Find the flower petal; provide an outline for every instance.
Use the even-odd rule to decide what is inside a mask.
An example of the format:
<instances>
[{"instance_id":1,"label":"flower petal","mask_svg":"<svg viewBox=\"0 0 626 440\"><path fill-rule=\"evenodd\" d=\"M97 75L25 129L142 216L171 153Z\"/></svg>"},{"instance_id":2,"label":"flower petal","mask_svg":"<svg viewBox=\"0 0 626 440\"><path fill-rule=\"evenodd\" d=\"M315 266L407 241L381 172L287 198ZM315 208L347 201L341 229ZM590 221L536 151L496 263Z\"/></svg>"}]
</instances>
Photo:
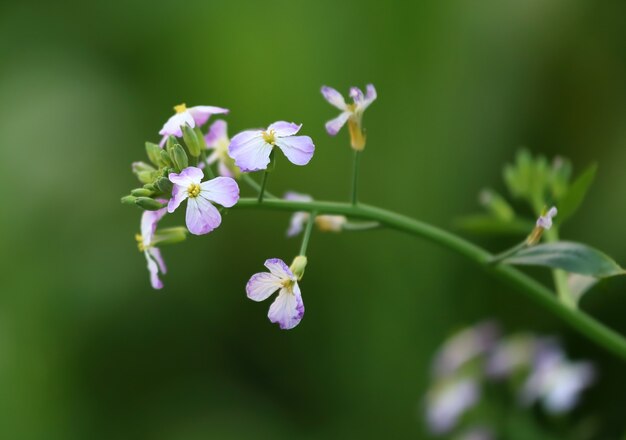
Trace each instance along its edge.
<instances>
[{"instance_id":1,"label":"flower petal","mask_svg":"<svg viewBox=\"0 0 626 440\"><path fill-rule=\"evenodd\" d=\"M202 170L196 167L187 167L178 174L174 173L170 173L168 177L171 182L185 187L190 185L193 183L199 184L204 176L204 174Z\"/></svg>"},{"instance_id":2,"label":"flower petal","mask_svg":"<svg viewBox=\"0 0 626 440\"><path fill-rule=\"evenodd\" d=\"M188 196L187 187L175 184L172 190L172 198L168 201L167 211L172 214Z\"/></svg>"},{"instance_id":3,"label":"flower petal","mask_svg":"<svg viewBox=\"0 0 626 440\"><path fill-rule=\"evenodd\" d=\"M267 129L268 132L272 130L274 131L277 137L281 137L292 136L296 134L301 128L302 124L291 123L284 121L277 121L269 126Z\"/></svg>"},{"instance_id":4,"label":"flower petal","mask_svg":"<svg viewBox=\"0 0 626 440\"><path fill-rule=\"evenodd\" d=\"M209 233L221 224L221 216L218 210L207 200L202 197L196 197L194 198L189 198L186 213L186 224L189 231L195 235L201 235Z\"/></svg>"},{"instance_id":5,"label":"flower petal","mask_svg":"<svg viewBox=\"0 0 626 440\"><path fill-rule=\"evenodd\" d=\"M205 139L206 143L209 148L215 148L217 142L222 139L227 139L227 125L226 121L220 119L212 123L207 134L205 135Z\"/></svg>"},{"instance_id":6,"label":"flower petal","mask_svg":"<svg viewBox=\"0 0 626 440\"><path fill-rule=\"evenodd\" d=\"M351 87L349 95L357 106L362 104L365 98L363 92L357 87Z\"/></svg>"},{"instance_id":7,"label":"flower petal","mask_svg":"<svg viewBox=\"0 0 626 440\"><path fill-rule=\"evenodd\" d=\"M228 148L229 155L234 159L237 166L244 172L251 172L266 169L270 161L270 154L272 150L272 146L264 141L261 131L245 131L233 137Z\"/></svg>"},{"instance_id":8,"label":"flower petal","mask_svg":"<svg viewBox=\"0 0 626 440\"><path fill-rule=\"evenodd\" d=\"M214 114L225 114L229 113L229 110L224 108L212 106L195 106L188 109L188 113L192 116L196 124L200 126L207 122L210 116Z\"/></svg>"},{"instance_id":9,"label":"flower petal","mask_svg":"<svg viewBox=\"0 0 626 440\"><path fill-rule=\"evenodd\" d=\"M199 196L208 200L219 204L225 207L231 207L236 204L239 198L239 188L235 180L229 177L218 177L202 183L201 186L202 190Z\"/></svg>"},{"instance_id":10,"label":"flower petal","mask_svg":"<svg viewBox=\"0 0 626 440\"><path fill-rule=\"evenodd\" d=\"M257 302L265 300L272 294L282 287L281 279L275 275L267 272L261 272L253 275L246 285L246 289L247 297Z\"/></svg>"},{"instance_id":11,"label":"flower petal","mask_svg":"<svg viewBox=\"0 0 626 440\"><path fill-rule=\"evenodd\" d=\"M157 224L160 220L166 213L168 209L164 208L156 211L144 211L141 218L141 234L144 246L149 246L152 240L152 237L157 227Z\"/></svg>"},{"instance_id":12,"label":"flower petal","mask_svg":"<svg viewBox=\"0 0 626 440\"><path fill-rule=\"evenodd\" d=\"M312 139L308 136L293 136L289 137L276 139L276 144L282 151L292 164L301 165L299 166L305 165L310 161L313 156L315 148Z\"/></svg>"},{"instance_id":13,"label":"flower petal","mask_svg":"<svg viewBox=\"0 0 626 440\"><path fill-rule=\"evenodd\" d=\"M325 126L327 133L332 136L336 135L346 122L349 118L351 114L348 112L342 112L339 116L327 122Z\"/></svg>"},{"instance_id":14,"label":"flower petal","mask_svg":"<svg viewBox=\"0 0 626 440\"><path fill-rule=\"evenodd\" d=\"M290 279L294 280L296 279L294 275L289 268L284 262L283 260L276 258L266 260L264 264L272 274L282 279Z\"/></svg>"},{"instance_id":15,"label":"flower petal","mask_svg":"<svg viewBox=\"0 0 626 440\"><path fill-rule=\"evenodd\" d=\"M155 247L153 247L149 249L148 248L148 252L157 264L160 272L164 274L168 273L167 272L167 268L164 261L163 257L162 257L160 249Z\"/></svg>"},{"instance_id":16,"label":"flower petal","mask_svg":"<svg viewBox=\"0 0 626 440\"><path fill-rule=\"evenodd\" d=\"M150 275L151 284L154 289L160 289L164 286L162 282L158 276L159 272L157 263L154 261L148 252L145 252L147 263L147 267L149 271Z\"/></svg>"},{"instance_id":17,"label":"flower petal","mask_svg":"<svg viewBox=\"0 0 626 440\"><path fill-rule=\"evenodd\" d=\"M338 91L333 88L326 86L322 86L321 92L324 97L330 104L343 111L347 111L347 106L343 97Z\"/></svg>"},{"instance_id":18,"label":"flower petal","mask_svg":"<svg viewBox=\"0 0 626 440\"><path fill-rule=\"evenodd\" d=\"M377 97L377 93L373 85L374 84L368 84L366 87L366 94L361 107L361 111L364 111Z\"/></svg>"},{"instance_id":19,"label":"flower petal","mask_svg":"<svg viewBox=\"0 0 626 440\"><path fill-rule=\"evenodd\" d=\"M291 329L298 325L304 314L304 306L298 284L295 283L292 292L285 288L281 289L277 297L270 307L268 314L268 317L272 323L278 323L281 329Z\"/></svg>"},{"instance_id":20,"label":"flower petal","mask_svg":"<svg viewBox=\"0 0 626 440\"><path fill-rule=\"evenodd\" d=\"M224 177L228 177L235 178L234 174L223 161L220 161L218 165L218 174Z\"/></svg>"},{"instance_id":21,"label":"flower petal","mask_svg":"<svg viewBox=\"0 0 626 440\"><path fill-rule=\"evenodd\" d=\"M297 212L292 215L289 227L287 231L287 237L292 237L300 234L304 228L304 225L307 221L309 217L309 213L305 212Z\"/></svg>"},{"instance_id":22,"label":"flower petal","mask_svg":"<svg viewBox=\"0 0 626 440\"><path fill-rule=\"evenodd\" d=\"M193 128L196 126L195 122L192 116L189 111L186 111L181 113L177 113L170 117L159 132L159 134L165 136L172 135L177 137L181 137L182 133L181 126L184 126L186 124Z\"/></svg>"}]
</instances>

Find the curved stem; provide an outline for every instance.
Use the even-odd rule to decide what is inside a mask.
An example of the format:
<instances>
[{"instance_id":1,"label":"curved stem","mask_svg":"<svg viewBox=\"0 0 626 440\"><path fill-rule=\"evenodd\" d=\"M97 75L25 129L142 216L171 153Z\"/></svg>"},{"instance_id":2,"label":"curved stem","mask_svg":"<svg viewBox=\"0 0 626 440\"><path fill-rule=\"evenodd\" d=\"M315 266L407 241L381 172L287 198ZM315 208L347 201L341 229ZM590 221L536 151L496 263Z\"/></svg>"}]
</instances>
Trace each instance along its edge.
<instances>
[{"instance_id":1,"label":"curved stem","mask_svg":"<svg viewBox=\"0 0 626 440\"><path fill-rule=\"evenodd\" d=\"M338 214L366 220L376 221L387 227L429 240L453 251L469 259L489 273L502 280L528 296L540 305L556 315L597 344L626 360L626 341L624 337L583 312L566 306L559 301L551 290L512 266L490 264L494 256L485 250L447 231L412 218L380 208L362 204L354 205L347 203L317 201L309 202L299 202L274 199L265 200L262 204L252 198L243 198L233 207L239 209L261 209L315 212L321 214Z\"/></svg>"}]
</instances>

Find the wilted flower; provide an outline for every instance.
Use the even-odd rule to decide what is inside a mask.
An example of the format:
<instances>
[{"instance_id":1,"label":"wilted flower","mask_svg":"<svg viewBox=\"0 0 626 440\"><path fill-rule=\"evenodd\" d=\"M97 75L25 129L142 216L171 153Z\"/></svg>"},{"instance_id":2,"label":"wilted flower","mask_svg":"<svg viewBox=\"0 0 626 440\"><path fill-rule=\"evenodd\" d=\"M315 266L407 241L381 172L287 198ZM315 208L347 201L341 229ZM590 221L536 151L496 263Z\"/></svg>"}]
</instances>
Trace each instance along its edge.
<instances>
[{"instance_id":1,"label":"wilted flower","mask_svg":"<svg viewBox=\"0 0 626 440\"><path fill-rule=\"evenodd\" d=\"M151 284L154 289L161 289L163 284L159 277L159 272L165 274L167 270L159 248L153 246L153 238L159 221L166 213L166 208L155 211L144 211L141 220L141 234L136 235L139 251L143 252L147 261L147 265L150 275ZM164 203L167 201L159 199L159 202Z\"/></svg>"},{"instance_id":2,"label":"wilted flower","mask_svg":"<svg viewBox=\"0 0 626 440\"><path fill-rule=\"evenodd\" d=\"M556 216L558 212L556 207L553 207L548 210L546 214L539 217L536 223L536 226L544 229L547 230L551 229L553 223L552 219Z\"/></svg>"},{"instance_id":3,"label":"wilted flower","mask_svg":"<svg viewBox=\"0 0 626 440\"><path fill-rule=\"evenodd\" d=\"M430 431L434 434L443 434L448 432L453 429L459 419L465 412L476 404L480 397L480 389L474 380L467 378L457 378L436 384L428 393L426 397L426 420Z\"/></svg>"},{"instance_id":4,"label":"wilted flower","mask_svg":"<svg viewBox=\"0 0 626 440\"><path fill-rule=\"evenodd\" d=\"M270 307L268 317L272 323L278 323L281 329L290 329L298 325L302 318L304 313L304 307L298 282L298 278L286 264L280 259L267 259L264 264L270 272L261 272L253 275L248 282L246 286L247 297L258 302L266 299L275 292L279 290L279 294Z\"/></svg>"},{"instance_id":5,"label":"wilted flower","mask_svg":"<svg viewBox=\"0 0 626 440\"><path fill-rule=\"evenodd\" d=\"M197 126L201 126L206 123L210 116L214 114L225 114L229 112L229 110L224 108L212 106L196 106L188 108L184 103L174 107L176 113L168 119L159 132L159 134L165 137L170 135L178 137L182 137L183 133L181 127L188 124L192 129Z\"/></svg>"},{"instance_id":6,"label":"wilted flower","mask_svg":"<svg viewBox=\"0 0 626 440\"><path fill-rule=\"evenodd\" d=\"M169 174L169 179L174 185L172 192L172 198L169 202L167 208L170 213L174 212L184 200L188 199L186 214L186 226L192 234L199 235L208 233L219 226L221 222L221 216L218 210L211 202L217 203L225 207L231 207L236 204L239 198L239 187L233 179L228 177L218 177L205 182L201 182L204 175L201 169L194 167L187 167L179 174L173 173Z\"/></svg>"},{"instance_id":7,"label":"wilted flower","mask_svg":"<svg viewBox=\"0 0 626 440\"><path fill-rule=\"evenodd\" d=\"M342 230L343 226L347 221L347 217L340 215L319 215L315 217L315 223L320 230L327 232L338 232ZM291 218L289 227L287 231L287 236L292 237L301 233L310 217L310 213L302 211L298 211L293 214ZM284 199L291 201L309 202L313 200L311 196L291 191L284 194Z\"/></svg>"},{"instance_id":8,"label":"wilted flower","mask_svg":"<svg viewBox=\"0 0 626 440\"><path fill-rule=\"evenodd\" d=\"M294 136L300 129L302 125L281 121L271 124L266 130L246 130L233 137L228 148L229 155L234 159L237 166L244 172L251 172L266 169L270 161L270 155L275 147L279 148L285 155L289 161L296 165L306 165L311 159L314 153L315 147L312 140L309 136Z\"/></svg>"},{"instance_id":9,"label":"wilted flower","mask_svg":"<svg viewBox=\"0 0 626 440\"><path fill-rule=\"evenodd\" d=\"M239 169L235 166L233 159L228 154L228 147L230 143L230 140L227 133L227 125L226 121L220 119L215 121L210 127L208 132L205 136L205 141L208 149L213 150L212 154L207 158L207 164L210 165L218 161L218 172L221 176L230 177L237 177L240 173Z\"/></svg>"},{"instance_id":10,"label":"wilted flower","mask_svg":"<svg viewBox=\"0 0 626 440\"><path fill-rule=\"evenodd\" d=\"M353 103L347 104L341 94L336 90L327 86L322 86L321 91L325 99L332 105L343 112L336 118L327 122L325 126L328 133L332 136L336 135L346 122L348 122L352 148L358 151L362 150L365 146L365 135L362 128L362 117L363 113L367 108L377 97L376 90L372 84L368 84L366 88L366 95L357 87L350 88L350 93Z\"/></svg>"}]
</instances>

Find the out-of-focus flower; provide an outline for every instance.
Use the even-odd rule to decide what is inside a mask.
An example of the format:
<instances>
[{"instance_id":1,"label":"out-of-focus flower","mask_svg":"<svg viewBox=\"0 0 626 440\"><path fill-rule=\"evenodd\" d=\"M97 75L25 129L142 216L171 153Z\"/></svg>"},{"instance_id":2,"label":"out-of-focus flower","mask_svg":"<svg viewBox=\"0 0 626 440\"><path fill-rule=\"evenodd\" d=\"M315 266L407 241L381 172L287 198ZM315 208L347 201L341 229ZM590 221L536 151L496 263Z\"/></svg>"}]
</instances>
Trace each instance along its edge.
<instances>
[{"instance_id":1,"label":"out-of-focus flower","mask_svg":"<svg viewBox=\"0 0 626 440\"><path fill-rule=\"evenodd\" d=\"M536 337L528 334L518 334L507 338L499 342L492 351L489 356L486 369L489 376L495 379L500 379L506 377L519 370L525 368L530 368L533 362L538 342Z\"/></svg>"},{"instance_id":2,"label":"out-of-focus flower","mask_svg":"<svg viewBox=\"0 0 626 440\"><path fill-rule=\"evenodd\" d=\"M436 384L426 395L426 421L430 431L434 434L444 434L450 432L455 426L462 415L476 404L480 397L480 388L474 380L467 378L455 378L450 380L446 380Z\"/></svg>"},{"instance_id":3,"label":"out-of-focus flower","mask_svg":"<svg viewBox=\"0 0 626 440\"><path fill-rule=\"evenodd\" d=\"M546 411L552 414L563 414L572 409L578 402L581 393L592 384L595 378L595 370L589 362L571 362L567 360L561 350L557 347L545 349L539 352L532 372L524 384L520 395L522 403L529 405L537 401L541 402Z\"/></svg>"},{"instance_id":4,"label":"out-of-focus flower","mask_svg":"<svg viewBox=\"0 0 626 440\"><path fill-rule=\"evenodd\" d=\"M318 215L315 219L316 226L322 231L327 232L340 232L347 221L347 217L340 215ZM310 217L309 212L299 211L293 214L291 218L289 227L287 231L287 236L292 237L300 234L303 230ZM286 193L284 197L285 200L305 202L309 202L313 200L311 196L291 191Z\"/></svg>"},{"instance_id":5,"label":"out-of-focus flower","mask_svg":"<svg viewBox=\"0 0 626 440\"><path fill-rule=\"evenodd\" d=\"M496 439L492 431L484 427L473 427L461 433L459 436L455 437L455 440L491 440Z\"/></svg>"},{"instance_id":6,"label":"out-of-focus flower","mask_svg":"<svg viewBox=\"0 0 626 440\"><path fill-rule=\"evenodd\" d=\"M228 148L229 155L234 159L237 166L244 172L251 172L266 169L270 161L270 156L275 146L280 149L291 163L302 166L307 164L311 159L314 153L315 147L312 140L309 136L296 136L302 125L283 121L279 121L272 124L264 130L246 130L233 137Z\"/></svg>"},{"instance_id":7,"label":"out-of-focus flower","mask_svg":"<svg viewBox=\"0 0 626 440\"><path fill-rule=\"evenodd\" d=\"M228 148L230 141L227 131L227 125L226 121L220 119L215 121L210 127L208 132L205 137L207 148L212 150L211 154L207 159L207 164L210 165L218 161L218 173L222 176L235 178L239 176L240 172L233 160L228 153Z\"/></svg>"},{"instance_id":8,"label":"out-of-focus flower","mask_svg":"<svg viewBox=\"0 0 626 440\"><path fill-rule=\"evenodd\" d=\"M304 306L298 282L298 278L284 262L282 259L267 259L264 264L270 272L258 272L251 277L246 286L246 291L248 298L258 302L266 299L275 292L279 291L278 295L270 307L268 317L272 323L278 323L281 329L290 329L298 325L304 314Z\"/></svg>"},{"instance_id":9,"label":"out-of-focus flower","mask_svg":"<svg viewBox=\"0 0 626 440\"><path fill-rule=\"evenodd\" d=\"M196 106L188 108L184 103L173 107L176 113L168 119L159 132L159 134L165 137L170 135L178 137L182 137L183 133L181 127L188 124L191 128L205 124L211 115L218 114L225 114L229 112L229 110L224 108L212 106Z\"/></svg>"},{"instance_id":10,"label":"out-of-focus flower","mask_svg":"<svg viewBox=\"0 0 626 440\"><path fill-rule=\"evenodd\" d=\"M194 167L187 167L179 174L173 173L169 174L169 179L174 185L172 192L172 198L169 202L167 208L170 213L174 212L184 200L188 199L186 214L186 226L192 234L199 235L209 233L221 224L221 216L218 210L211 202L217 203L225 207L231 207L236 204L239 198L239 187L233 179L228 177L218 177L202 183L204 175L201 169Z\"/></svg>"},{"instance_id":11,"label":"out-of-focus flower","mask_svg":"<svg viewBox=\"0 0 626 440\"><path fill-rule=\"evenodd\" d=\"M366 140L362 125L362 119L363 113L368 107L377 97L376 90L372 84L366 85L366 95L357 87L350 88L350 93L353 103L347 104L341 94L336 90L327 86L321 87L321 92L325 99L332 105L341 110L340 115L334 119L327 122L325 126L328 133L332 136L336 135L346 122L348 122L352 148L359 151L364 149Z\"/></svg>"},{"instance_id":12,"label":"out-of-focus flower","mask_svg":"<svg viewBox=\"0 0 626 440\"><path fill-rule=\"evenodd\" d=\"M553 223L552 219L556 216L558 212L556 207L551 207L547 212L546 214L539 217L536 223L536 226L544 229L547 230L551 229Z\"/></svg>"},{"instance_id":13,"label":"out-of-focus flower","mask_svg":"<svg viewBox=\"0 0 626 440\"><path fill-rule=\"evenodd\" d=\"M165 274L167 269L159 249L153 245L153 238L159 221L166 213L166 208L155 211L144 211L142 215L140 227L141 233L136 235L139 251L144 253L147 262L147 266L150 273L151 286L155 289L161 289L163 284L159 277L159 272ZM162 203L167 201L160 199L158 201Z\"/></svg>"},{"instance_id":14,"label":"out-of-focus flower","mask_svg":"<svg viewBox=\"0 0 626 440\"><path fill-rule=\"evenodd\" d=\"M454 373L467 362L486 352L494 346L498 336L498 327L492 322L485 322L465 329L454 335L446 341L435 357L433 364L433 374L437 376L446 376Z\"/></svg>"}]
</instances>

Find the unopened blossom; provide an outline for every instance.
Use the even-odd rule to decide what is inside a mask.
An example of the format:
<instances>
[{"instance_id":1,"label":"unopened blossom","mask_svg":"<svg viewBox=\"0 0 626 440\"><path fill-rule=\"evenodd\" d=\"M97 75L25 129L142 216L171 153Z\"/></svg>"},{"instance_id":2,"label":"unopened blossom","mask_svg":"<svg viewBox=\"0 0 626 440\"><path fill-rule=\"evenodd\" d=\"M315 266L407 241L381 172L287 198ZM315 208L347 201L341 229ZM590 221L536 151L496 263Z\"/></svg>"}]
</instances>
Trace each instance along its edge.
<instances>
[{"instance_id":1,"label":"unopened blossom","mask_svg":"<svg viewBox=\"0 0 626 440\"><path fill-rule=\"evenodd\" d=\"M558 212L556 207L551 207L547 212L545 215L539 217L536 223L536 226L544 229L547 230L551 229L553 223L552 219L556 216Z\"/></svg>"},{"instance_id":2,"label":"unopened blossom","mask_svg":"<svg viewBox=\"0 0 626 440\"><path fill-rule=\"evenodd\" d=\"M244 172L251 172L266 169L270 162L270 156L275 146L279 148L291 163L302 166L307 164L311 159L314 153L315 147L312 140L309 136L295 136L299 131L302 125L281 121L272 124L265 129L243 131L232 138L231 142L228 148L229 155L235 160L235 164Z\"/></svg>"},{"instance_id":3,"label":"unopened blossom","mask_svg":"<svg viewBox=\"0 0 626 440\"><path fill-rule=\"evenodd\" d=\"M328 232L340 232L345 224L347 223L347 217L340 215L319 215L315 217L315 224L321 231ZM291 218L289 227L287 231L287 236L292 237L300 234L303 230L310 217L310 213L302 211L298 211L293 214ZM314 200L311 196L291 191L284 194L284 199L289 201L310 202Z\"/></svg>"},{"instance_id":4,"label":"unopened blossom","mask_svg":"<svg viewBox=\"0 0 626 440\"><path fill-rule=\"evenodd\" d=\"M170 135L178 137L182 137L182 133L181 126L188 125L192 128L205 124L211 115L218 114L225 114L229 112L229 110L224 108L212 106L201 106L187 107L184 103L173 107L176 113L168 119L159 132L159 134L165 137Z\"/></svg>"},{"instance_id":5,"label":"unopened blossom","mask_svg":"<svg viewBox=\"0 0 626 440\"><path fill-rule=\"evenodd\" d=\"M479 386L474 380L467 378L456 378L438 383L426 394L426 420L429 430L434 434L444 434L450 432L455 426L460 417L477 403L481 394Z\"/></svg>"},{"instance_id":6,"label":"unopened blossom","mask_svg":"<svg viewBox=\"0 0 626 440\"><path fill-rule=\"evenodd\" d=\"M232 158L228 155L228 148L230 141L227 131L227 125L226 121L220 119L212 123L207 134L205 136L206 145L208 149L212 150L211 154L207 159L207 164L211 165L216 162L218 163L218 172L221 176L228 177L236 177L241 173L235 165Z\"/></svg>"},{"instance_id":7,"label":"unopened blossom","mask_svg":"<svg viewBox=\"0 0 626 440\"><path fill-rule=\"evenodd\" d=\"M163 284L159 277L159 273L165 274L167 269L159 249L153 245L153 238L159 221L166 213L166 208L155 211L144 211L141 220L141 233L136 235L136 238L139 250L144 253L147 263L147 267L150 273L151 286L155 289L161 289ZM159 199L158 201L162 203L167 201Z\"/></svg>"},{"instance_id":8,"label":"unopened blossom","mask_svg":"<svg viewBox=\"0 0 626 440\"><path fill-rule=\"evenodd\" d=\"M186 222L187 228L192 234L199 235L209 233L221 224L221 216L218 210L212 203L216 203L228 208L236 204L239 198L239 187L233 179L228 177L218 177L202 183L204 175L201 169L194 167L187 167L178 174L174 173L169 173L169 179L174 185L172 192L172 197L168 203L167 211L171 213L175 211L183 201L187 198Z\"/></svg>"},{"instance_id":9,"label":"unopened blossom","mask_svg":"<svg viewBox=\"0 0 626 440\"><path fill-rule=\"evenodd\" d=\"M366 85L366 95L357 87L350 88L350 96L353 102L349 104L345 102L344 97L336 90L327 86L321 87L321 93L327 101L341 111L339 116L327 122L325 126L328 133L332 136L336 135L346 122L348 122L352 148L358 151L363 150L365 146L365 135L362 126L362 117L364 112L377 97L376 90L372 84Z\"/></svg>"},{"instance_id":10,"label":"unopened blossom","mask_svg":"<svg viewBox=\"0 0 626 440\"><path fill-rule=\"evenodd\" d=\"M264 264L270 272L261 272L253 275L248 282L246 286L247 297L258 302L263 301L277 291L279 291L278 295L269 308L268 317L272 323L278 323L281 329L290 329L298 325L302 318L304 313L304 306L298 282L298 278L284 262L282 259L267 259Z\"/></svg>"}]
</instances>

